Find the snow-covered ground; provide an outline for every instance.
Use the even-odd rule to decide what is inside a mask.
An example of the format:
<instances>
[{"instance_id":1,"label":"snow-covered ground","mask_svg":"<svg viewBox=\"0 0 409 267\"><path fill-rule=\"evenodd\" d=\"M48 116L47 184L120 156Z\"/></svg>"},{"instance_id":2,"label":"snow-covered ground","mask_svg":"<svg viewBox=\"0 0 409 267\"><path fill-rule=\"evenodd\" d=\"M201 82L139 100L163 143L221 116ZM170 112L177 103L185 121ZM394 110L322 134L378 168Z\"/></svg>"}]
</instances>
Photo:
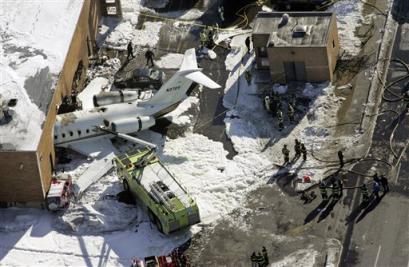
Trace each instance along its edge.
<instances>
[{"instance_id":1,"label":"snow-covered ground","mask_svg":"<svg viewBox=\"0 0 409 267\"><path fill-rule=\"evenodd\" d=\"M41 127L45 117L45 110L52 96L55 83L64 63L84 0L38 1L31 1L17 0L15 1L2 1L0 11L0 73L1 81L0 94L7 99L14 98L18 99L17 105L14 109L13 119L9 124L1 126L0 135L0 144L4 145L11 144L10 149L27 150L36 150L42 132Z\"/></svg>"}]
</instances>

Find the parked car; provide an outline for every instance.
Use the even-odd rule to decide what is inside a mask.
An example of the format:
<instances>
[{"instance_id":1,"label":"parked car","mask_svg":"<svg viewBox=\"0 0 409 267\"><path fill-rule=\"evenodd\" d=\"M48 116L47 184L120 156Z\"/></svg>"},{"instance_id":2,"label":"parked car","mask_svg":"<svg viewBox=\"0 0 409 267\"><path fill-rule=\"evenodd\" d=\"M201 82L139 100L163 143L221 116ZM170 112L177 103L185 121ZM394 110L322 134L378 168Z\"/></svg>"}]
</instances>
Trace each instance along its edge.
<instances>
[{"instance_id":1,"label":"parked car","mask_svg":"<svg viewBox=\"0 0 409 267\"><path fill-rule=\"evenodd\" d=\"M296 11L300 8L302 9L300 10L305 10L306 7L309 7L311 9L318 9L330 1L328 0L272 0L272 3L276 5L281 10L292 10Z\"/></svg>"},{"instance_id":2,"label":"parked car","mask_svg":"<svg viewBox=\"0 0 409 267\"><path fill-rule=\"evenodd\" d=\"M125 72L121 70L116 73L114 77L114 85L118 88L132 88L147 89L145 88L154 89L158 89L162 86L164 79L165 81L166 76L164 72L160 70L152 68L138 68Z\"/></svg>"}]
</instances>

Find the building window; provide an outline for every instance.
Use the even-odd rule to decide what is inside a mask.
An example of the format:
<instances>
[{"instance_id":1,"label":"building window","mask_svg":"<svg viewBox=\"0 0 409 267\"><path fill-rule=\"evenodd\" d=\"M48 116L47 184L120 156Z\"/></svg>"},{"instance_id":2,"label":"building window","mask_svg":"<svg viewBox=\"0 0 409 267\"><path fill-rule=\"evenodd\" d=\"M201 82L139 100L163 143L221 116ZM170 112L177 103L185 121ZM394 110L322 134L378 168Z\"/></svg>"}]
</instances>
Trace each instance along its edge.
<instances>
[{"instance_id":1,"label":"building window","mask_svg":"<svg viewBox=\"0 0 409 267\"><path fill-rule=\"evenodd\" d=\"M107 7L107 14L110 15L117 15L117 8L114 6L110 6L112 7Z\"/></svg>"},{"instance_id":2,"label":"building window","mask_svg":"<svg viewBox=\"0 0 409 267\"><path fill-rule=\"evenodd\" d=\"M335 40L332 41L333 48L335 48L336 47Z\"/></svg>"}]
</instances>

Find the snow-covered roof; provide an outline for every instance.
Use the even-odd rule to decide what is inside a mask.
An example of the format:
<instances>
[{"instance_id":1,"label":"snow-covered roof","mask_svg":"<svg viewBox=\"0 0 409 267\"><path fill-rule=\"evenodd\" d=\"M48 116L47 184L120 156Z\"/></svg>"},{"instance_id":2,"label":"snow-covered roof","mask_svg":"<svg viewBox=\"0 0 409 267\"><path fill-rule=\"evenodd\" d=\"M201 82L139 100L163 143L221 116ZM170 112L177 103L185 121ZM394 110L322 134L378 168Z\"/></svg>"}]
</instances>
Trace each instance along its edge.
<instances>
[{"instance_id":1,"label":"snow-covered roof","mask_svg":"<svg viewBox=\"0 0 409 267\"><path fill-rule=\"evenodd\" d=\"M14 109L13 120L5 125L0 125L0 150L36 150L42 131L42 125L46 117L47 110L53 94L58 75L62 69L74 33L84 0L60 0L56 1L46 0L42 1L14 0L1 0L0 6L0 75L1 79L0 92L6 99L14 98L18 99L17 105Z\"/></svg>"},{"instance_id":2,"label":"snow-covered roof","mask_svg":"<svg viewBox=\"0 0 409 267\"><path fill-rule=\"evenodd\" d=\"M279 12L259 12L255 20L253 34L269 34L270 38L269 43L274 46L286 47L287 46L326 46L330 23L333 17L331 12L291 12L287 13Z\"/></svg>"}]
</instances>

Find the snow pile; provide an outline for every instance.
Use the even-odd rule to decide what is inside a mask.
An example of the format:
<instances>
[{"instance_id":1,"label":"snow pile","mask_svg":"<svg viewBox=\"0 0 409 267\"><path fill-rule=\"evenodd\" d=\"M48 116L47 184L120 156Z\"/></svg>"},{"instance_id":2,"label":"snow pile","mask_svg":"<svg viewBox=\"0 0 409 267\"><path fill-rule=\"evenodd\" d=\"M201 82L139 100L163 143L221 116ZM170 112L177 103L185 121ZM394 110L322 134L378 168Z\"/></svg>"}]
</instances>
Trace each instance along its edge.
<instances>
[{"instance_id":1,"label":"snow pile","mask_svg":"<svg viewBox=\"0 0 409 267\"><path fill-rule=\"evenodd\" d=\"M197 201L203 223L211 223L240 205L245 193L253 189L255 185L260 182L256 175L260 169L267 166L271 163L261 155L254 154L242 156L240 155L231 160L226 159L227 151L224 150L222 143L213 141L202 135L189 133L185 137L166 141L161 159L187 190Z\"/></svg>"},{"instance_id":2,"label":"snow pile","mask_svg":"<svg viewBox=\"0 0 409 267\"><path fill-rule=\"evenodd\" d=\"M181 65L183 60L184 54L174 53L168 53L160 58L159 60L155 61L155 65L156 64L158 68L173 69L179 69L179 68Z\"/></svg>"},{"instance_id":3,"label":"snow pile","mask_svg":"<svg viewBox=\"0 0 409 267\"><path fill-rule=\"evenodd\" d=\"M101 65L99 65L93 68L88 69L87 76L88 80L92 80L98 77L102 77L107 79L109 80L109 84L112 84L114 81L114 76L117 71L121 68L121 63L119 59L117 58L111 58L106 61Z\"/></svg>"},{"instance_id":4,"label":"snow pile","mask_svg":"<svg viewBox=\"0 0 409 267\"><path fill-rule=\"evenodd\" d=\"M344 0L342 1L336 1L333 6L330 7L328 11L335 12L337 17L337 24L339 36L340 45L342 49L346 51L346 56L354 56L358 55L361 49L361 40L356 36L355 32L356 28L361 24L363 20L362 11L362 2L353 0Z\"/></svg>"},{"instance_id":5,"label":"snow pile","mask_svg":"<svg viewBox=\"0 0 409 267\"><path fill-rule=\"evenodd\" d=\"M193 127L191 124L192 120L192 115L188 114L187 111L191 108L193 107L199 109L199 98L194 96L190 96L181 102L175 110L165 115L165 117L173 123L177 125L182 126L190 125Z\"/></svg>"},{"instance_id":6,"label":"snow pile","mask_svg":"<svg viewBox=\"0 0 409 267\"><path fill-rule=\"evenodd\" d=\"M277 262L272 263L270 266L273 267L285 267L289 266L296 267L304 267L315 266L315 258L317 257L318 253L317 251L310 249L302 249L290 254L282 260Z\"/></svg>"},{"instance_id":7,"label":"snow pile","mask_svg":"<svg viewBox=\"0 0 409 267\"><path fill-rule=\"evenodd\" d=\"M137 220L137 208L134 206L125 204L117 201L115 197L117 193L122 192L122 186L116 175L112 173L107 175L101 180L90 187L79 203L73 203L62 216L57 218L55 225L56 228L65 232L73 232L81 234L97 234L127 229L131 226L136 224ZM109 196L113 196L112 200Z\"/></svg>"},{"instance_id":8,"label":"snow pile","mask_svg":"<svg viewBox=\"0 0 409 267\"><path fill-rule=\"evenodd\" d=\"M165 17L174 19L185 20L196 20L200 18L204 13L204 12L196 8L193 8L188 10L182 11L175 11L165 12L159 13L159 15Z\"/></svg>"},{"instance_id":9,"label":"snow pile","mask_svg":"<svg viewBox=\"0 0 409 267\"><path fill-rule=\"evenodd\" d=\"M159 39L159 32L162 26L162 22L145 22L141 30L136 29L138 22L139 13L143 11L150 11L150 10L141 6L141 0L129 0L125 1L121 1L122 7L123 16L123 20L117 25L107 37L105 41L104 46L115 49L125 50L130 40L134 45L143 46L155 47Z\"/></svg>"},{"instance_id":10,"label":"snow pile","mask_svg":"<svg viewBox=\"0 0 409 267\"><path fill-rule=\"evenodd\" d=\"M20 0L16 1L2 1L0 12L0 67L0 75L2 84L0 92L5 98L17 98L18 102L16 107L13 121L7 125L2 126L0 136L0 143L7 146L11 149L26 150L35 150L37 146L42 131L41 126L45 118L45 110L51 100L56 80L63 66L82 7L83 0L63 1L29 1Z\"/></svg>"}]
</instances>

